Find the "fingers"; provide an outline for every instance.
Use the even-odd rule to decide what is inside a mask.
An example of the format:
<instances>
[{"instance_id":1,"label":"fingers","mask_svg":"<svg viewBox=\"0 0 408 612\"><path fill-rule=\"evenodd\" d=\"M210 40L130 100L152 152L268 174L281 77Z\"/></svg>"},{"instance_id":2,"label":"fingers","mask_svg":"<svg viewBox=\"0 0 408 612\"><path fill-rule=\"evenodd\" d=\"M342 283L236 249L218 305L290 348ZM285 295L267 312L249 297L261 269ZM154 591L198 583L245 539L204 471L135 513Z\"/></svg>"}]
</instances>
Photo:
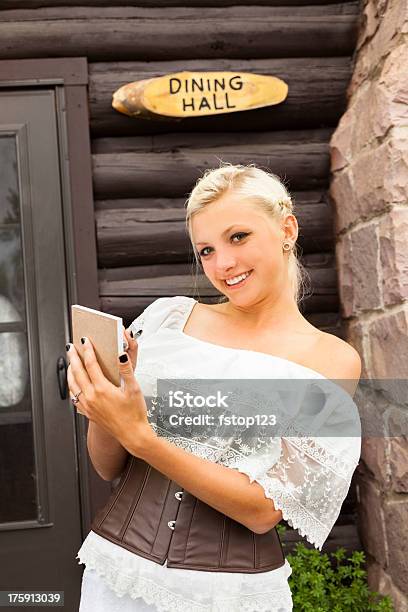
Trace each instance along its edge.
<instances>
[{"instance_id":1,"label":"fingers","mask_svg":"<svg viewBox=\"0 0 408 612\"><path fill-rule=\"evenodd\" d=\"M125 388L124 386L125 393L133 394L141 390L136 380L134 373L132 364L126 352L119 356L119 366L120 374L125 384Z\"/></svg>"},{"instance_id":2,"label":"fingers","mask_svg":"<svg viewBox=\"0 0 408 612\"><path fill-rule=\"evenodd\" d=\"M95 389L102 389L106 384L107 380L103 373L101 368L97 360L93 346L91 340L85 337L80 340L84 340L83 345L83 357L87 375Z\"/></svg>"},{"instance_id":3,"label":"fingers","mask_svg":"<svg viewBox=\"0 0 408 612\"><path fill-rule=\"evenodd\" d=\"M133 341L132 337L131 337L129 332L125 328L123 325L124 346L123 349L125 351L129 350L132 345Z\"/></svg>"},{"instance_id":4,"label":"fingers","mask_svg":"<svg viewBox=\"0 0 408 612\"><path fill-rule=\"evenodd\" d=\"M137 354L138 346L137 341L135 337L132 338L128 329L127 331L123 326L125 336L127 340L128 346L127 352L131 360L132 364L133 370L135 370L137 363Z\"/></svg>"},{"instance_id":5,"label":"fingers","mask_svg":"<svg viewBox=\"0 0 408 612\"><path fill-rule=\"evenodd\" d=\"M70 361L70 370L72 370L72 376L75 383L75 387L78 386L77 393L80 389L84 393L89 392L91 386L91 382L87 372L74 345L69 343L69 349L67 353Z\"/></svg>"},{"instance_id":6,"label":"fingers","mask_svg":"<svg viewBox=\"0 0 408 612\"><path fill-rule=\"evenodd\" d=\"M70 364L67 369L67 381L71 397L72 396L74 396L80 390L78 385L75 380L74 373L73 375L71 364Z\"/></svg>"},{"instance_id":7,"label":"fingers","mask_svg":"<svg viewBox=\"0 0 408 612\"><path fill-rule=\"evenodd\" d=\"M131 361L132 365L133 366L135 359L134 340L130 335L129 331L125 329L123 325L124 345L123 351L126 351Z\"/></svg>"},{"instance_id":8,"label":"fingers","mask_svg":"<svg viewBox=\"0 0 408 612\"><path fill-rule=\"evenodd\" d=\"M67 381L70 395L71 399L82 390L80 388L75 379L74 374L73 374L71 365L69 365L67 369ZM80 393L79 398L80 401L76 403L71 403L78 412L86 417L86 414L80 410L81 406L81 401L84 397L83 393Z\"/></svg>"}]
</instances>

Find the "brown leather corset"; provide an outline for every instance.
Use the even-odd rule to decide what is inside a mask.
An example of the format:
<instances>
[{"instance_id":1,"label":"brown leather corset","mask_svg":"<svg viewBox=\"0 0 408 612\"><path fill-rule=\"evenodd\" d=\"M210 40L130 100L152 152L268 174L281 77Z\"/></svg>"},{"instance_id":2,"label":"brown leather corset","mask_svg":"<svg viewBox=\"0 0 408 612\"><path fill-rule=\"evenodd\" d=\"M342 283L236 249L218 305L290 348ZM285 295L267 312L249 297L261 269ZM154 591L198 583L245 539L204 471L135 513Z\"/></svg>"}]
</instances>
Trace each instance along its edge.
<instances>
[{"instance_id":1,"label":"brown leather corset","mask_svg":"<svg viewBox=\"0 0 408 612\"><path fill-rule=\"evenodd\" d=\"M98 511L90 528L99 535L132 552L162 565L167 561L167 567L222 572L258 573L272 570L282 566L285 559L276 527L264 534L257 534L195 497L141 459L130 455L127 466L106 505Z\"/></svg>"}]
</instances>

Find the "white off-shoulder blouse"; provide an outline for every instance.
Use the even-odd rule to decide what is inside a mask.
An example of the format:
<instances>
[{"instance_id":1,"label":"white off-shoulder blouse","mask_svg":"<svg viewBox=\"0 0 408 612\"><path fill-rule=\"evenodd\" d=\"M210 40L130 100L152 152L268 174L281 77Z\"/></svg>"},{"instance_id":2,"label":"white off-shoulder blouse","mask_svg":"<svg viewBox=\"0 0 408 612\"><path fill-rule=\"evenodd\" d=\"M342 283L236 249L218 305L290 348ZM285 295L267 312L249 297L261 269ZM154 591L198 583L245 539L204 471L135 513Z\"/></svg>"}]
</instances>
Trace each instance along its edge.
<instances>
[{"instance_id":1,"label":"white off-shoulder blouse","mask_svg":"<svg viewBox=\"0 0 408 612\"><path fill-rule=\"evenodd\" d=\"M307 434L303 436L298 424L302 422L303 401L292 401L290 407L291 416L284 435L269 438L268 448L262 447L259 453L238 439L230 442L227 449L217 447L214 441L172 436L170 441L199 456L225 465L248 475L250 482L257 481L288 523L317 548L321 549L339 515L361 453L361 441L357 408L347 392L328 394L325 386L325 400L319 409L308 413ZM166 567L139 556L90 531L77 554L78 563L86 564L83 583L91 571L98 578L105 589L131 604L125 610L138 610L136 599L152 606L152 610L163 612L287 612L293 609L288 579L292 570L287 560L283 566L272 571L257 573L209 572ZM193 298L182 296L157 298L130 325L133 332L144 329L138 341L138 357L135 375L145 396L155 396L158 378L208 379L273 379L326 381L338 392L339 387L314 370L287 359L256 351L228 347L200 340L184 333L184 327L196 302ZM129 598L135 602L134 609Z\"/></svg>"}]
</instances>

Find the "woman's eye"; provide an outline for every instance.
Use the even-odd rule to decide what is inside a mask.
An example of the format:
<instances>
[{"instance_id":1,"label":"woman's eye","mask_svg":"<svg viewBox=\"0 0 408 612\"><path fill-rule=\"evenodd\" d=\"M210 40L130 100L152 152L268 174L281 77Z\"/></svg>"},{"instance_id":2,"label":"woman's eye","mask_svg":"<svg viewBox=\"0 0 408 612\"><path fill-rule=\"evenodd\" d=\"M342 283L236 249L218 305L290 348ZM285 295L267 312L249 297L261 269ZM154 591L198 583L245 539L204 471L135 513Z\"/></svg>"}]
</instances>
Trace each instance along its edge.
<instances>
[{"instance_id":1,"label":"woman's eye","mask_svg":"<svg viewBox=\"0 0 408 612\"><path fill-rule=\"evenodd\" d=\"M237 236L247 236L248 234L244 232L239 232L235 234L230 238L232 239Z\"/></svg>"},{"instance_id":2,"label":"woman's eye","mask_svg":"<svg viewBox=\"0 0 408 612\"><path fill-rule=\"evenodd\" d=\"M231 236L231 240L233 240L235 237L240 236L246 237L249 234L245 232L240 232L236 233ZM211 247L206 247L199 252L200 257L205 257L209 254L204 252L207 250L205 249L211 249ZM240 242L241 240L237 241Z\"/></svg>"},{"instance_id":3,"label":"woman's eye","mask_svg":"<svg viewBox=\"0 0 408 612\"><path fill-rule=\"evenodd\" d=\"M200 257L204 257L209 253L204 253L205 250L211 247L206 247L199 252Z\"/></svg>"}]
</instances>

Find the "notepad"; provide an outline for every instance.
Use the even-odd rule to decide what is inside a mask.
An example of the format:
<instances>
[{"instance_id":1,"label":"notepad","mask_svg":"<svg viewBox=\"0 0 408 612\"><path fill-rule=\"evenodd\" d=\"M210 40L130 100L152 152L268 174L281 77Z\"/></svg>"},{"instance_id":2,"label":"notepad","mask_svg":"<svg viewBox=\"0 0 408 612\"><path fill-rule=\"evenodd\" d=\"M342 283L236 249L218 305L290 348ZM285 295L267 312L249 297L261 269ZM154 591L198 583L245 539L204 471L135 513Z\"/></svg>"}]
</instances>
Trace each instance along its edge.
<instances>
[{"instance_id":1,"label":"notepad","mask_svg":"<svg viewBox=\"0 0 408 612\"><path fill-rule=\"evenodd\" d=\"M72 328L72 341L76 349L82 360L84 347L81 341L81 337L87 337L92 343L96 357L104 375L112 384L123 388L123 380L121 379L118 360L119 355L123 352L124 341L123 324L123 318L76 304L71 306Z\"/></svg>"}]
</instances>

